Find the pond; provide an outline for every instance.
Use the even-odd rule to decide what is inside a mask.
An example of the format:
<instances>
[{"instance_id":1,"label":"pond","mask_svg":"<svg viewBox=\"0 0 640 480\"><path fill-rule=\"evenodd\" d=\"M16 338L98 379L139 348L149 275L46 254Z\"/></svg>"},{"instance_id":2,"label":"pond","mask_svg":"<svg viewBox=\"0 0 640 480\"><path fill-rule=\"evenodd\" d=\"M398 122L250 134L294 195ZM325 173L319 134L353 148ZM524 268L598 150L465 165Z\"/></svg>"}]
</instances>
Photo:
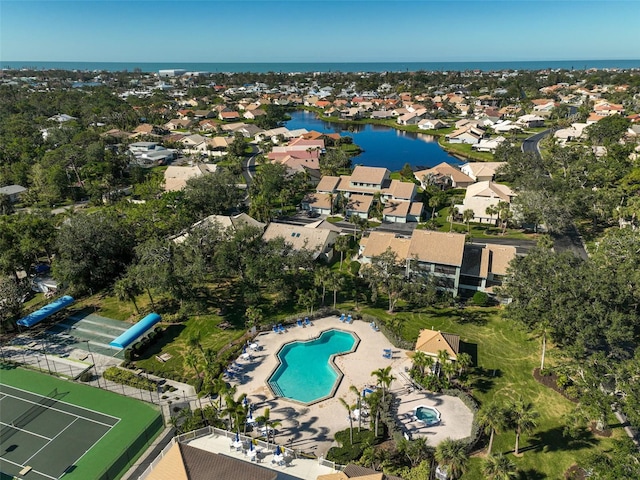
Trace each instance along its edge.
<instances>
[{"instance_id":1,"label":"pond","mask_svg":"<svg viewBox=\"0 0 640 480\"><path fill-rule=\"evenodd\" d=\"M315 113L304 111L298 111L291 114L291 119L284 124L289 130L304 128L310 131L313 130L325 133L339 133L344 136L351 136L354 142L365 151L352 158L353 165L360 165L380 167L385 167L392 171L399 171L407 162L416 169L428 168L444 162L459 166L465 162L444 151L432 135L401 131L390 127L370 124L349 124L328 122L318 119Z\"/></svg>"}]
</instances>

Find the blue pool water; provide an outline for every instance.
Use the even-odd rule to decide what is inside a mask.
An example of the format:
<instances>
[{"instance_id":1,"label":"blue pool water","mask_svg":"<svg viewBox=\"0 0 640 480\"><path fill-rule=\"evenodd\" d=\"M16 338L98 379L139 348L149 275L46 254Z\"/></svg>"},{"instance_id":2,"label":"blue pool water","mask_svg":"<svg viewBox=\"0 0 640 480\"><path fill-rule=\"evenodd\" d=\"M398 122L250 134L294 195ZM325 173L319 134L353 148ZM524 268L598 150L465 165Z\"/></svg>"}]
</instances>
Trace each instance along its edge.
<instances>
[{"instance_id":1,"label":"blue pool water","mask_svg":"<svg viewBox=\"0 0 640 480\"><path fill-rule=\"evenodd\" d=\"M416 418L422 421L428 425L434 425L440 422L440 417L439 412L435 409L431 407L425 406L421 406L416 409L415 414Z\"/></svg>"},{"instance_id":2,"label":"blue pool water","mask_svg":"<svg viewBox=\"0 0 640 480\"><path fill-rule=\"evenodd\" d=\"M350 333L337 330L329 330L324 332L316 339L309 341L297 341L284 345L278 353L280 364L269 380L269 384L276 395L305 403L309 403L330 395L338 377L338 373L331 365L329 360L332 355L351 351L356 343L356 338Z\"/></svg>"}]
</instances>

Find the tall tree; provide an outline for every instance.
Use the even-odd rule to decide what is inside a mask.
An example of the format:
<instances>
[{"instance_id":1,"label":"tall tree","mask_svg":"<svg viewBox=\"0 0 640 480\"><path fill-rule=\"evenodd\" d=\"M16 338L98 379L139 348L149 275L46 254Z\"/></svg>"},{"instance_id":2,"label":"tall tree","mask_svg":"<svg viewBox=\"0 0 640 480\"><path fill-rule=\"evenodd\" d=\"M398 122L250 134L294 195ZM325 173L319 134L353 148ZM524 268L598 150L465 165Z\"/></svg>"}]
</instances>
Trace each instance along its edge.
<instances>
[{"instance_id":1,"label":"tall tree","mask_svg":"<svg viewBox=\"0 0 640 480\"><path fill-rule=\"evenodd\" d=\"M490 480L513 480L518 478L518 471L517 467L513 461L507 457L501 454L494 456L489 455L485 460L483 467L483 472L486 478Z\"/></svg>"},{"instance_id":2,"label":"tall tree","mask_svg":"<svg viewBox=\"0 0 640 480\"><path fill-rule=\"evenodd\" d=\"M520 438L523 433L531 432L537 425L538 413L533 409L533 405L529 402L526 402L521 398L513 402L508 409L508 416L509 422L516 434L514 454L519 455L519 450Z\"/></svg>"},{"instance_id":3,"label":"tall tree","mask_svg":"<svg viewBox=\"0 0 640 480\"><path fill-rule=\"evenodd\" d=\"M477 421L483 430L485 434L489 434L489 443L487 449L487 456L491 456L494 438L495 434L504 428L507 424L507 412L494 401L483 406L478 413Z\"/></svg>"}]
</instances>

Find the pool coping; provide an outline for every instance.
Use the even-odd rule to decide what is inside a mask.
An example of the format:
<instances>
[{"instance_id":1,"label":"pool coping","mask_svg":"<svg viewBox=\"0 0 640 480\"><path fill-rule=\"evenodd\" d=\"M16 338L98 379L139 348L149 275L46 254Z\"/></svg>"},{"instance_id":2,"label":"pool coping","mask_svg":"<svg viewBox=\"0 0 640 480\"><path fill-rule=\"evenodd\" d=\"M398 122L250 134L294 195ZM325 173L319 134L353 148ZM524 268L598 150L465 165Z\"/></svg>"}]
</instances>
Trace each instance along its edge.
<instances>
[{"instance_id":1,"label":"pool coping","mask_svg":"<svg viewBox=\"0 0 640 480\"><path fill-rule=\"evenodd\" d=\"M417 421L422 423L427 427L435 426L440 424L441 422L441 412L435 407L428 405L421 404L421 405L416 406L414 409L414 419ZM417 416L417 412L419 408L424 408L432 410L436 412L437 416L437 420L438 421L429 423L425 421L418 418Z\"/></svg>"},{"instance_id":2,"label":"pool coping","mask_svg":"<svg viewBox=\"0 0 640 480\"><path fill-rule=\"evenodd\" d=\"M335 362L335 357L346 355L355 352L361 341L360 337L353 331L344 330L339 328L332 327L321 331L315 336L304 340L298 339L283 343L276 353L277 363L267 376L265 382L268 389L274 397L280 399L305 406L310 406L323 401L333 398L343 379L344 374ZM333 354L328 359L329 364L338 375L332 389L329 394L309 402L304 402L277 394L272 387L269 381L278 368L283 364L279 355L284 347L293 343L298 342L304 343L314 341L318 339L325 333L330 331L336 331L351 334L355 341L350 350Z\"/></svg>"}]
</instances>

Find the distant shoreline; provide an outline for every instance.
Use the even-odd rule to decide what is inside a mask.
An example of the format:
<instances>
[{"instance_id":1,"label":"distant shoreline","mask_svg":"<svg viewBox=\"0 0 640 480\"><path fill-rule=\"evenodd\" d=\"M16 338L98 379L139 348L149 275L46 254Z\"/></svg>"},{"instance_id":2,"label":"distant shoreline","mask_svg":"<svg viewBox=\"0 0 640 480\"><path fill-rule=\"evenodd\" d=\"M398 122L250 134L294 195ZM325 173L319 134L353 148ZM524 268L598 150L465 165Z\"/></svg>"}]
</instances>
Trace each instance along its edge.
<instances>
[{"instance_id":1,"label":"distant shoreline","mask_svg":"<svg viewBox=\"0 0 640 480\"><path fill-rule=\"evenodd\" d=\"M0 67L4 70L69 70L118 72L139 70L146 73L166 69L181 69L190 72L223 73L242 73L246 72L257 73L288 73L331 72L342 73L365 72L377 73L386 72L414 72L419 71L434 72L457 71L475 71L525 70L534 71L553 69L575 70L596 69L640 69L640 59L635 60L595 60L507 61L483 62L476 61L462 62L320 62L297 63L277 62L264 63L168 62L59 62L37 61L2 61Z\"/></svg>"}]
</instances>

